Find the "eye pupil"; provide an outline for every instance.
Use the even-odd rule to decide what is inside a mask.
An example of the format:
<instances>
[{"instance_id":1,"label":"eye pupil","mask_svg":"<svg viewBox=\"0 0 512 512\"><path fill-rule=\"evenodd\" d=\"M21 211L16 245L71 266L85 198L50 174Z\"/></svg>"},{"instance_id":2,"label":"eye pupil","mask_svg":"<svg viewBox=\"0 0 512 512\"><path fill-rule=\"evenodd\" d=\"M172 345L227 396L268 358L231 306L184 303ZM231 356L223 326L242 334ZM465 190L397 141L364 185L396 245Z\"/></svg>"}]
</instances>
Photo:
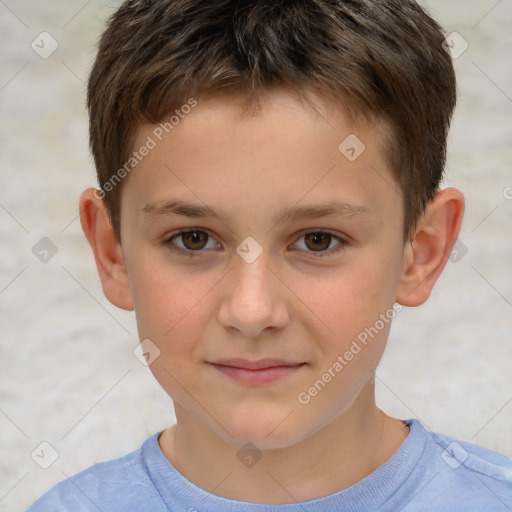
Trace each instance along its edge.
<instances>
[{"instance_id":1,"label":"eye pupil","mask_svg":"<svg viewBox=\"0 0 512 512\"><path fill-rule=\"evenodd\" d=\"M203 248L206 243L206 237L207 237L206 233L198 231L192 231L181 234L185 246L190 245L185 242L190 240L193 246L194 247L186 247L189 249L199 249ZM203 239L202 242L205 242L201 244L201 239ZM199 247L195 246L199 243Z\"/></svg>"},{"instance_id":2,"label":"eye pupil","mask_svg":"<svg viewBox=\"0 0 512 512\"><path fill-rule=\"evenodd\" d=\"M332 235L328 233L316 232L318 233L310 233L305 236L305 241L309 248L315 251L321 251L326 249L329 247ZM314 248L309 247L309 242L312 241L314 245L319 243L322 245L319 247L312 247Z\"/></svg>"}]
</instances>

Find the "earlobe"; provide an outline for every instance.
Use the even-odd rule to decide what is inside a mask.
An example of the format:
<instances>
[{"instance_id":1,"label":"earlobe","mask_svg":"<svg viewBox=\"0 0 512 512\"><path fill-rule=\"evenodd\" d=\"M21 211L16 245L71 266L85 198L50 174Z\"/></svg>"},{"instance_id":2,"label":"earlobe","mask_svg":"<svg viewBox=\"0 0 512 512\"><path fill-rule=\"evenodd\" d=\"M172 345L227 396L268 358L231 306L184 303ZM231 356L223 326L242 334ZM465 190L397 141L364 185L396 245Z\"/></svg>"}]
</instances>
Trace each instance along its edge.
<instances>
[{"instance_id":1,"label":"earlobe","mask_svg":"<svg viewBox=\"0 0 512 512\"><path fill-rule=\"evenodd\" d=\"M445 266L459 234L464 214L464 197L458 189L449 188L438 192L434 198L429 204L419 221L413 239L405 246L403 261L402 274L396 298L397 302L405 306L417 306L423 304L429 297L434 285Z\"/></svg>"},{"instance_id":2,"label":"earlobe","mask_svg":"<svg viewBox=\"0 0 512 512\"><path fill-rule=\"evenodd\" d=\"M116 240L113 228L103 201L95 193L97 189L89 188L81 194L79 203L80 221L85 235L92 249L104 293L108 300L121 309L130 310L134 309L128 276L120 244Z\"/></svg>"}]
</instances>

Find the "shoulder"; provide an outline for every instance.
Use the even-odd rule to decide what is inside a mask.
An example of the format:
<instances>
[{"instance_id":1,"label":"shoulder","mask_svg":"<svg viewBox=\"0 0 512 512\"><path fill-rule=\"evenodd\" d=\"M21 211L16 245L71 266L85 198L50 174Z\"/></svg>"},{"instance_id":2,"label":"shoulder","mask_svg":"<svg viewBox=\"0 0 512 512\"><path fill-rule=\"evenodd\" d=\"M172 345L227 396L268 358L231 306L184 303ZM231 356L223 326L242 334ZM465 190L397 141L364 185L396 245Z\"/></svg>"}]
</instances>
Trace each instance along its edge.
<instances>
[{"instance_id":1,"label":"shoulder","mask_svg":"<svg viewBox=\"0 0 512 512\"><path fill-rule=\"evenodd\" d=\"M446 510L478 510L483 511L512 510L512 458L468 442L458 440L443 434L428 431L416 420L424 431L426 438L425 448L420 462L425 472L431 479L424 491L433 496L437 495Z\"/></svg>"},{"instance_id":2,"label":"shoulder","mask_svg":"<svg viewBox=\"0 0 512 512\"><path fill-rule=\"evenodd\" d=\"M437 449L441 452L441 458L450 469L456 469L462 466L467 470L499 481L503 481L512 484L512 457L510 457L465 441L457 440L449 436L439 433L431 432L430 436L433 442L437 445Z\"/></svg>"},{"instance_id":3,"label":"shoulder","mask_svg":"<svg viewBox=\"0 0 512 512\"><path fill-rule=\"evenodd\" d=\"M120 458L98 463L73 476L66 478L57 484L30 506L27 512L60 512L68 511L79 512L103 510L108 511L134 510L141 511L151 510L156 512L160 509L155 505L160 499L157 491L148 476L143 458L143 450L144 446L156 442L158 433L147 438L142 449L135 450Z\"/></svg>"}]
</instances>

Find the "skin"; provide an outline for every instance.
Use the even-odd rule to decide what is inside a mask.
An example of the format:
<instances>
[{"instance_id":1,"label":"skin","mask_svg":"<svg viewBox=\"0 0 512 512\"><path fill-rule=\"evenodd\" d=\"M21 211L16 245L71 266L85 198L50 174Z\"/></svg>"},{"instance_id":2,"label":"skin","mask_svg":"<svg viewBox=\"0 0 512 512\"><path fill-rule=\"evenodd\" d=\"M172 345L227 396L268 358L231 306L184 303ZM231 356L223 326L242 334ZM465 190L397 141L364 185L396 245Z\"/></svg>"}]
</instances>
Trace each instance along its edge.
<instances>
[{"instance_id":1,"label":"skin","mask_svg":"<svg viewBox=\"0 0 512 512\"><path fill-rule=\"evenodd\" d=\"M156 145L122 184L121 215L121 244L117 244L102 201L88 188L80 198L81 225L93 250L104 293L115 306L135 311L140 340L149 339L161 352L150 366L154 376L174 401L177 424L165 430L158 440L163 453L181 474L200 487L226 498L257 503L280 504L311 500L343 490L372 473L395 453L409 433L404 423L383 413L374 402L374 372L384 351L391 323L387 323L308 404L299 403L298 394L308 390L349 348L360 332L371 326L396 303L414 307L426 301L447 260L460 229L464 208L463 194L452 188L439 191L418 223L412 239L404 244L402 233L402 200L380 144L384 127L377 123L356 129L343 114L312 93L316 111L283 88L262 93L262 111L244 115L240 98L223 94L198 99L198 106ZM206 363L231 356L254 360L272 356L306 364L288 377L263 386L241 385ZM283 208L323 203L334 199L366 208L366 213L287 221L277 224L273 219ZM208 206L229 216L229 221L143 212L146 204L160 204L174 198ZM353 132L367 146L364 152L352 163L337 148ZM263 251L251 264L244 260L235 250L250 235ZM252 468L242 464L236 453L249 442L262 457ZM189 228L207 231L199 243L186 237L169 238L179 230ZM142 146L156 126L141 125L133 148ZM326 242L306 239L305 234L318 231L335 235ZM170 251L173 245L194 253L193 258ZM335 236L346 239L337 253L340 242Z\"/></svg>"}]
</instances>

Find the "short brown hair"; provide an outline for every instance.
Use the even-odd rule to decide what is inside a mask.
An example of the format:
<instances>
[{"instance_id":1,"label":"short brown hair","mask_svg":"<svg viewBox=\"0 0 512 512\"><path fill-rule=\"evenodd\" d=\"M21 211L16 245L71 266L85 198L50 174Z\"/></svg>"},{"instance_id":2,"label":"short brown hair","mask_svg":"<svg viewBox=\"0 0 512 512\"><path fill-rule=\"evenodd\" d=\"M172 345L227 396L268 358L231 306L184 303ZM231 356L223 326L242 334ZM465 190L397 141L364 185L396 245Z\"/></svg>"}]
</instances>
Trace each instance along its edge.
<instances>
[{"instance_id":1,"label":"short brown hair","mask_svg":"<svg viewBox=\"0 0 512 512\"><path fill-rule=\"evenodd\" d=\"M402 193L404 208L404 240L410 235L425 207L438 190L446 160L446 140L456 99L456 80L451 57L443 47L445 36L442 29L415 1L408 0L127 0L111 18L100 42L98 54L89 78L87 103L90 119L90 143L104 200L118 241L120 237L120 185L104 187L129 159L134 139L141 122L159 123L192 98L221 90L237 92L252 101L260 90L282 85L290 86L302 96L315 89L349 103L352 110L362 117L383 120L389 129L384 151Z\"/></svg>"}]
</instances>

